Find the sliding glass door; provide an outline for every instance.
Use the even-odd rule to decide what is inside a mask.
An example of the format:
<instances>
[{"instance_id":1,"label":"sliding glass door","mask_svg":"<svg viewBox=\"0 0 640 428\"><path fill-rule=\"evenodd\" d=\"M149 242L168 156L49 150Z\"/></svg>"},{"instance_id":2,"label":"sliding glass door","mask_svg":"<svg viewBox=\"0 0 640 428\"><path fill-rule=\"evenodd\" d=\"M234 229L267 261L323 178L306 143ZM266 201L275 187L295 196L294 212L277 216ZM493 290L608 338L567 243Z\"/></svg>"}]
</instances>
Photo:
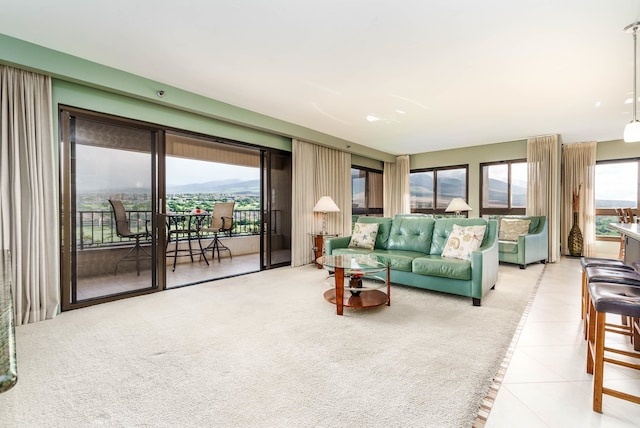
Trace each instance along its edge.
<instances>
[{"instance_id":1,"label":"sliding glass door","mask_svg":"<svg viewBox=\"0 0 640 428\"><path fill-rule=\"evenodd\" d=\"M61 115L61 152L62 272L63 310L157 290L157 210L157 155L158 131L147 129L97 116L86 116L72 110L62 110Z\"/></svg>"},{"instance_id":2,"label":"sliding glass door","mask_svg":"<svg viewBox=\"0 0 640 428\"><path fill-rule=\"evenodd\" d=\"M291 236L292 226L291 217L292 195L292 174L291 157L289 153L266 151L263 154L262 208L263 216L263 233L261 257L261 269L268 269L291 264Z\"/></svg>"}]
</instances>

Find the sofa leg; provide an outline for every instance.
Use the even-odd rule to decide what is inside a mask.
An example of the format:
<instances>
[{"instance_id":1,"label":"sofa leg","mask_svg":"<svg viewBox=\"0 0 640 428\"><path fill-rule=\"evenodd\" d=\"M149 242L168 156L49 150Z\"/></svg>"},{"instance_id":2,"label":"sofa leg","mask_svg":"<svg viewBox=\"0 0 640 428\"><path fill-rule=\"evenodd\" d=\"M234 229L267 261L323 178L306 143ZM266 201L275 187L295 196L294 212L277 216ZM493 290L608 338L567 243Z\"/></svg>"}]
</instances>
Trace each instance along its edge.
<instances>
[{"instance_id":1,"label":"sofa leg","mask_svg":"<svg viewBox=\"0 0 640 428\"><path fill-rule=\"evenodd\" d=\"M526 265L521 265L519 266L521 270L522 270L526 269Z\"/></svg>"},{"instance_id":2,"label":"sofa leg","mask_svg":"<svg viewBox=\"0 0 640 428\"><path fill-rule=\"evenodd\" d=\"M495 288L495 284L489 289L494 290Z\"/></svg>"},{"instance_id":3,"label":"sofa leg","mask_svg":"<svg viewBox=\"0 0 640 428\"><path fill-rule=\"evenodd\" d=\"M472 298L473 304L473 306L481 306L481 299L477 298Z\"/></svg>"}]
</instances>

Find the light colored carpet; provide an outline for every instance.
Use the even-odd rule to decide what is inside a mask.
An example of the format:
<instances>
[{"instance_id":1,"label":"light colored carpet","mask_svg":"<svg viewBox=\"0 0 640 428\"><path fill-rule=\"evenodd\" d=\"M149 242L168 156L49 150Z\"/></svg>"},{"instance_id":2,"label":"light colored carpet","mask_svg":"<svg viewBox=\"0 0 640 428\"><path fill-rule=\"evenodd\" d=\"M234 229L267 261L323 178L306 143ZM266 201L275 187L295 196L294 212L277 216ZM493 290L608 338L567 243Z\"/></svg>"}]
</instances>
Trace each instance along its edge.
<instances>
[{"instance_id":1,"label":"light colored carpet","mask_svg":"<svg viewBox=\"0 0 640 428\"><path fill-rule=\"evenodd\" d=\"M50 321L17 327L18 383L12 390L0 395L0 425L6 427L469 427L506 351L543 266L534 264L523 271L514 266L501 266L498 284L483 300L483 307L472 307L471 299L400 286L392 286L392 305L368 310L345 309L344 317L336 316L335 307L324 300L326 271L310 266L278 269L67 312Z\"/></svg>"}]
</instances>

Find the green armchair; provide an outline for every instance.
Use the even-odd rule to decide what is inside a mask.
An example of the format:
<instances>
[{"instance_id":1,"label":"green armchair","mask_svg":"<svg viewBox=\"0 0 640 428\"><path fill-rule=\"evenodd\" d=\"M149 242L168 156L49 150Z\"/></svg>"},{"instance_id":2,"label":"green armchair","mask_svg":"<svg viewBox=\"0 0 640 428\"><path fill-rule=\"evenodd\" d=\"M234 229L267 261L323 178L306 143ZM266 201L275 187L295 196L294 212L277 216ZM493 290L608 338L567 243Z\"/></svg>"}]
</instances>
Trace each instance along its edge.
<instances>
[{"instance_id":1,"label":"green armchair","mask_svg":"<svg viewBox=\"0 0 640 428\"><path fill-rule=\"evenodd\" d=\"M506 216L500 218L498 223L499 229L499 238L498 242L499 252L499 262L518 264L521 269L525 269L527 265L536 262L540 262L544 264L548 258L548 224L546 216ZM522 223L517 220L524 220L525 224L529 219L528 231L514 235L514 230L517 230L517 222L519 227L523 227Z\"/></svg>"}]
</instances>

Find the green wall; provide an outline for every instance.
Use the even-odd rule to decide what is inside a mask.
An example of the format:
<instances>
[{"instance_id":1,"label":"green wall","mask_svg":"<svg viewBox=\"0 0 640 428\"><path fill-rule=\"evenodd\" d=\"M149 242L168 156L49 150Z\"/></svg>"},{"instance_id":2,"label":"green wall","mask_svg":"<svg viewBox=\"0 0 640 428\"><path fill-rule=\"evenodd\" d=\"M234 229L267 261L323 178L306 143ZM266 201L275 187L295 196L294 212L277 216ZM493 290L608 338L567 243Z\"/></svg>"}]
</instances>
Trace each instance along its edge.
<instances>
[{"instance_id":1,"label":"green wall","mask_svg":"<svg viewBox=\"0 0 640 428\"><path fill-rule=\"evenodd\" d=\"M287 151L291 151L291 139L286 137L210 118L196 114L110 92L54 78L52 86L52 92L54 106L65 105L152 123L160 125L244 142ZM53 122L57 127L57 119Z\"/></svg>"},{"instance_id":2,"label":"green wall","mask_svg":"<svg viewBox=\"0 0 640 428\"><path fill-rule=\"evenodd\" d=\"M603 160L613 160L631 158L640 158L640 143L626 143L622 140L614 140L612 141L598 142L596 156L598 161Z\"/></svg>"}]
</instances>

